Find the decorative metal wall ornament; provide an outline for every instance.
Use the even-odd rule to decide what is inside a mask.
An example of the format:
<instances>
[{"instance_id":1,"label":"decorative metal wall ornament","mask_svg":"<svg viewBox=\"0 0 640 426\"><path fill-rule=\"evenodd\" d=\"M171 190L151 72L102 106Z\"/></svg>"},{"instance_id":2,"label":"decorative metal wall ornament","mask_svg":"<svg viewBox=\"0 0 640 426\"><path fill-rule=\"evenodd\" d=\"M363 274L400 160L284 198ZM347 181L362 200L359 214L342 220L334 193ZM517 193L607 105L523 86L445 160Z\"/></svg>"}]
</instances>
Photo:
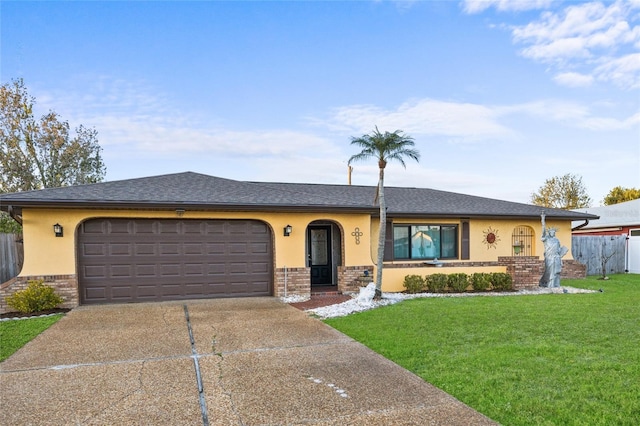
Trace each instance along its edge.
<instances>
[{"instance_id":1,"label":"decorative metal wall ornament","mask_svg":"<svg viewBox=\"0 0 640 426\"><path fill-rule=\"evenodd\" d=\"M495 230L488 226L487 230L483 231L484 236L483 239L483 243L487 245L487 249L493 248L497 248L497 244L500 240L497 229Z\"/></svg>"},{"instance_id":2,"label":"decorative metal wall ornament","mask_svg":"<svg viewBox=\"0 0 640 426\"><path fill-rule=\"evenodd\" d=\"M360 243L360 237L363 236L363 232L360 231L359 227L356 227L352 233L351 234L353 237L354 235L356 245L359 245Z\"/></svg>"}]
</instances>

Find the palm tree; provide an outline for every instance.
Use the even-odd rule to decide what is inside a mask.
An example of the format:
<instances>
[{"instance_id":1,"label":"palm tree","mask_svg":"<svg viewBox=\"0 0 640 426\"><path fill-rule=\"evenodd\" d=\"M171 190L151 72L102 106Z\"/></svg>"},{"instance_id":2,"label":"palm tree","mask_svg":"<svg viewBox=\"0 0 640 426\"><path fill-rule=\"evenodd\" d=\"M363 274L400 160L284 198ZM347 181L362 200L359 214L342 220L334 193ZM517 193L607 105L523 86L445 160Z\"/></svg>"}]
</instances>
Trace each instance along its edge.
<instances>
[{"instance_id":1,"label":"palm tree","mask_svg":"<svg viewBox=\"0 0 640 426\"><path fill-rule=\"evenodd\" d=\"M351 144L356 145L362 148L361 152L350 157L348 161L349 166L353 162L375 158L378 160L379 170L379 177L376 198L379 204L380 214L380 222L379 231L375 299L381 298L382 272L383 266L386 226L386 205L384 195L384 171L386 166L389 161L397 160L406 168L404 158L407 157L419 161L420 153L412 147L415 145L413 138L404 134L402 130L397 130L392 133L388 132L381 133L376 126L374 131L370 134L366 134L360 137L351 137Z\"/></svg>"}]
</instances>

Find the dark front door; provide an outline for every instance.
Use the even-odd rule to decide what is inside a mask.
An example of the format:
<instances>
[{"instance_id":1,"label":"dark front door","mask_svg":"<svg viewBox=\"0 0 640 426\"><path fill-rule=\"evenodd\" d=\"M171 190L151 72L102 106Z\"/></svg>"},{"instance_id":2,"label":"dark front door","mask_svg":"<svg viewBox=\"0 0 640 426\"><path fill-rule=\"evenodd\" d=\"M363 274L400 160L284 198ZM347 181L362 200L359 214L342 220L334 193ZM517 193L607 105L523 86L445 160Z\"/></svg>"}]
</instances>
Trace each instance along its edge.
<instances>
[{"instance_id":1,"label":"dark front door","mask_svg":"<svg viewBox=\"0 0 640 426\"><path fill-rule=\"evenodd\" d=\"M311 286L332 285L332 269L331 246L331 226L315 226L308 229L308 243L309 241L308 254L309 262L311 270Z\"/></svg>"}]
</instances>

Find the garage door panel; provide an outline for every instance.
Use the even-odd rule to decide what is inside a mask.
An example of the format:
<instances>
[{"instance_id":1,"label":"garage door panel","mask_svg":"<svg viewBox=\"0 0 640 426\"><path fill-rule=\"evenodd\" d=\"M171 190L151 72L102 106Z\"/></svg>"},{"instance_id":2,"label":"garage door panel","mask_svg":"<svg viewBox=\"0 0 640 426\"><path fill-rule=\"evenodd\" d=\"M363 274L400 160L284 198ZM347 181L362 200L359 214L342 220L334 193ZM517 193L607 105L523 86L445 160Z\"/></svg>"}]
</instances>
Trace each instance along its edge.
<instances>
[{"instance_id":1,"label":"garage door panel","mask_svg":"<svg viewBox=\"0 0 640 426\"><path fill-rule=\"evenodd\" d=\"M84 243L86 244L81 245L82 254L85 256L101 256L99 257L105 256L107 252L107 248L105 244L99 243L92 244L88 243Z\"/></svg>"},{"instance_id":2,"label":"garage door panel","mask_svg":"<svg viewBox=\"0 0 640 426\"><path fill-rule=\"evenodd\" d=\"M176 221L158 221L158 233L167 236L180 234L180 223L182 222Z\"/></svg>"},{"instance_id":3,"label":"garage door panel","mask_svg":"<svg viewBox=\"0 0 640 426\"><path fill-rule=\"evenodd\" d=\"M160 265L160 276L163 277L176 277L181 275L181 265L179 264L164 264Z\"/></svg>"},{"instance_id":4,"label":"garage door panel","mask_svg":"<svg viewBox=\"0 0 640 426\"><path fill-rule=\"evenodd\" d=\"M159 246L159 256L174 255L179 255L180 253L180 245L177 243L161 243Z\"/></svg>"},{"instance_id":5,"label":"garage door panel","mask_svg":"<svg viewBox=\"0 0 640 426\"><path fill-rule=\"evenodd\" d=\"M208 275L225 275L226 273L226 264L224 263L209 263L208 266Z\"/></svg>"},{"instance_id":6,"label":"garage door panel","mask_svg":"<svg viewBox=\"0 0 640 426\"><path fill-rule=\"evenodd\" d=\"M83 274L87 278L101 278L107 275L107 270L106 266L102 265L85 265L82 270Z\"/></svg>"},{"instance_id":7,"label":"garage door panel","mask_svg":"<svg viewBox=\"0 0 640 426\"><path fill-rule=\"evenodd\" d=\"M81 226L82 233L86 235L95 234L101 235L105 233L105 229L108 224L101 221L90 221L88 222L84 222Z\"/></svg>"},{"instance_id":8,"label":"garage door panel","mask_svg":"<svg viewBox=\"0 0 640 426\"><path fill-rule=\"evenodd\" d=\"M157 250L157 246L155 244L147 243L135 243L134 248L134 254L137 256L157 256L158 252Z\"/></svg>"},{"instance_id":9,"label":"garage door panel","mask_svg":"<svg viewBox=\"0 0 640 426\"><path fill-rule=\"evenodd\" d=\"M134 221L133 226L134 234L141 236L147 234L152 234L156 233L156 221Z\"/></svg>"},{"instance_id":10,"label":"garage door panel","mask_svg":"<svg viewBox=\"0 0 640 426\"><path fill-rule=\"evenodd\" d=\"M197 264L185 264L184 267L184 274L188 276L204 276L204 267L207 266L200 263L195 263Z\"/></svg>"},{"instance_id":11,"label":"garage door panel","mask_svg":"<svg viewBox=\"0 0 640 426\"><path fill-rule=\"evenodd\" d=\"M110 224L109 228L109 233L114 234L131 234L131 225L133 224L127 221L118 221L116 222L112 221L108 223Z\"/></svg>"},{"instance_id":12,"label":"garage door panel","mask_svg":"<svg viewBox=\"0 0 640 426\"><path fill-rule=\"evenodd\" d=\"M157 269L157 265L153 264L137 264L139 265L135 265L135 276L136 278L143 277L153 277L157 275L158 274Z\"/></svg>"},{"instance_id":13,"label":"garage door panel","mask_svg":"<svg viewBox=\"0 0 640 426\"><path fill-rule=\"evenodd\" d=\"M201 235L206 232L205 228L204 227L205 224L202 222L194 222L186 221L188 222L183 222L184 230L184 234L193 234L196 236Z\"/></svg>"},{"instance_id":14,"label":"garage door panel","mask_svg":"<svg viewBox=\"0 0 640 426\"><path fill-rule=\"evenodd\" d=\"M110 277L117 278L132 278L133 276L132 272L133 268L133 265L111 265L110 272Z\"/></svg>"},{"instance_id":15,"label":"garage door panel","mask_svg":"<svg viewBox=\"0 0 640 426\"><path fill-rule=\"evenodd\" d=\"M112 256L131 256L132 254L131 244L129 243L117 243L109 245L109 254Z\"/></svg>"},{"instance_id":16,"label":"garage door panel","mask_svg":"<svg viewBox=\"0 0 640 426\"><path fill-rule=\"evenodd\" d=\"M95 219L81 224L78 233L78 267L82 303L137 302L156 300L170 300L191 298L271 295L273 258L270 228L263 223L254 221L214 220Z\"/></svg>"}]
</instances>

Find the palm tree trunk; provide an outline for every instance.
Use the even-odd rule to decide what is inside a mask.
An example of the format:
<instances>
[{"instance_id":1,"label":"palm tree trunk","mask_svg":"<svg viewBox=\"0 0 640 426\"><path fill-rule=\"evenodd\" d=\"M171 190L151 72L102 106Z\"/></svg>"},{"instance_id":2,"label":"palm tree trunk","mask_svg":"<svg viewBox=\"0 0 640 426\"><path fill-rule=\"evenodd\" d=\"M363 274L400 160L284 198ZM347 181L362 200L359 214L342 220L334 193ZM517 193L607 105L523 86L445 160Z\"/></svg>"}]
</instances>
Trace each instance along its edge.
<instances>
[{"instance_id":1,"label":"palm tree trunk","mask_svg":"<svg viewBox=\"0 0 640 426\"><path fill-rule=\"evenodd\" d=\"M376 286L374 299L378 300L382 298L382 294L381 288L382 284L382 278L384 255L384 251L386 232L386 206L384 194L384 169L382 166L379 173L378 194L378 198L380 210L380 223L379 228L378 249L376 275Z\"/></svg>"}]
</instances>

